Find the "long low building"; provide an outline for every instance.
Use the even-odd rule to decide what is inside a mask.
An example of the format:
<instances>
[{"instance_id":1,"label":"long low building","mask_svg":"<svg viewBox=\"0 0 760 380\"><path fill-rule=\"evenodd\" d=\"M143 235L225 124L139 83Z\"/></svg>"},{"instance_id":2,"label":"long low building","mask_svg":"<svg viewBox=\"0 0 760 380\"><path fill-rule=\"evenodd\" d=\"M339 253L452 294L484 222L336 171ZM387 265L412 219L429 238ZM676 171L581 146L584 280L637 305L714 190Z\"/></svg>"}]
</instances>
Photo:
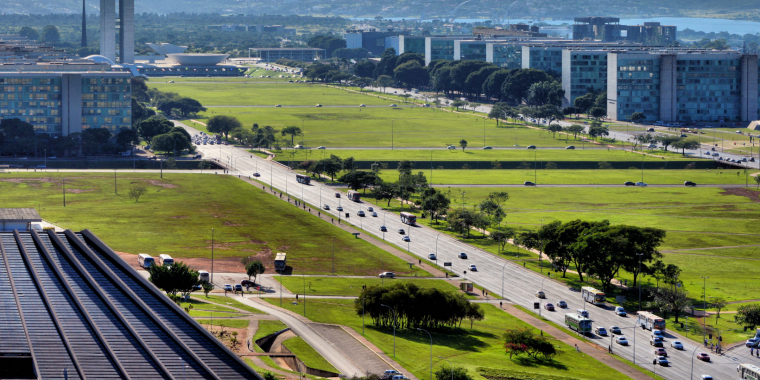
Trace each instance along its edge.
<instances>
[{"instance_id":1,"label":"long low building","mask_svg":"<svg viewBox=\"0 0 760 380\"><path fill-rule=\"evenodd\" d=\"M249 50L252 58L259 58L263 62L274 62L281 58L307 62L326 58L326 50L317 48L250 48Z\"/></svg>"},{"instance_id":2,"label":"long low building","mask_svg":"<svg viewBox=\"0 0 760 380\"><path fill-rule=\"evenodd\" d=\"M0 232L0 373L1 379L257 379L263 379L256 372L120 258L88 229L78 233L72 231L16 232Z\"/></svg>"}]
</instances>

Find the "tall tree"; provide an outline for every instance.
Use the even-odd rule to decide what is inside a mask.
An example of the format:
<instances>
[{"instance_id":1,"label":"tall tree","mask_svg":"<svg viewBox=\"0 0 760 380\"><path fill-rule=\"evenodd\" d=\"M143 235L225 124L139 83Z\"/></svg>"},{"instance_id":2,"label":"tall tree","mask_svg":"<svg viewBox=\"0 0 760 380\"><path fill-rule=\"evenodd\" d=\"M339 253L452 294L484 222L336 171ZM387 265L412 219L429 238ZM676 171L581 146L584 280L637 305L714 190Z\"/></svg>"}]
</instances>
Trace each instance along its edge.
<instances>
[{"instance_id":1,"label":"tall tree","mask_svg":"<svg viewBox=\"0 0 760 380\"><path fill-rule=\"evenodd\" d=\"M534 83L549 81L553 81L552 76L543 71L534 69L520 69L508 76L502 86L502 92L503 96L518 104L522 103L527 96L530 88Z\"/></svg>"},{"instance_id":2,"label":"tall tree","mask_svg":"<svg viewBox=\"0 0 760 380\"><path fill-rule=\"evenodd\" d=\"M18 34L23 37L25 37L33 41L36 41L40 39L40 34L34 29L28 26L23 26L20 30Z\"/></svg>"},{"instance_id":3,"label":"tall tree","mask_svg":"<svg viewBox=\"0 0 760 380\"><path fill-rule=\"evenodd\" d=\"M227 115L215 115L210 118L207 123L207 128L209 132L223 134L227 138L229 137L229 133L234 130L242 128L242 124L240 122L236 117Z\"/></svg>"},{"instance_id":4,"label":"tall tree","mask_svg":"<svg viewBox=\"0 0 760 380\"><path fill-rule=\"evenodd\" d=\"M284 128L283 128L281 132L282 136L289 135L290 135L291 139L291 145L293 145L295 136L300 136L304 135L300 127L294 126L289 126Z\"/></svg>"},{"instance_id":5,"label":"tall tree","mask_svg":"<svg viewBox=\"0 0 760 380\"><path fill-rule=\"evenodd\" d=\"M253 276L253 280L255 284L258 274L263 274L266 269L263 263L259 260L254 260L256 261L252 261L245 266L247 276L248 276L249 281Z\"/></svg>"},{"instance_id":6,"label":"tall tree","mask_svg":"<svg viewBox=\"0 0 760 380\"><path fill-rule=\"evenodd\" d=\"M463 153L466 147L467 147L468 143L465 139L461 139L459 143L459 144L463 151Z\"/></svg>"},{"instance_id":7,"label":"tall tree","mask_svg":"<svg viewBox=\"0 0 760 380\"><path fill-rule=\"evenodd\" d=\"M428 71L416 60L411 60L399 65L394 70L394 76L396 81L401 82L407 85L407 87L420 86L424 86L428 84L429 80Z\"/></svg>"},{"instance_id":8,"label":"tall tree","mask_svg":"<svg viewBox=\"0 0 760 380\"><path fill-rule=\"evenodd\" d=\"M52 25L48 25L43 28L41 35L43 42L51 44L56 43L60 41L60 34L56 26Z\"/></svg>"}]
</instances>

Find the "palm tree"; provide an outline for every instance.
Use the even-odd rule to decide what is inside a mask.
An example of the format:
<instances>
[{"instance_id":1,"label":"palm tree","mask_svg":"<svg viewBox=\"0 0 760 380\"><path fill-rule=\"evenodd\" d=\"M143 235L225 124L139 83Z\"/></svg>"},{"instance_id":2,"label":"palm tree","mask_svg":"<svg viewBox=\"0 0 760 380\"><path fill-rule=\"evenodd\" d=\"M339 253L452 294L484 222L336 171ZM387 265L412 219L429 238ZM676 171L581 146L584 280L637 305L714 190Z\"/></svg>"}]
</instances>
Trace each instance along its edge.
<instances>
[{"instance_id":1,"label":"palm tree","mask_svg":"<svg viewBox=\"0 0 760 380\"><path fill-rule=\"evenodd\" d=\"M291 145L295 144L294 143L294 137L297 136L302 136L303 134L302 130L298 127L294 126L289 126L282 129L281 134L282 136L289 135L291 136Z\"/></svg>"}]
</instances>

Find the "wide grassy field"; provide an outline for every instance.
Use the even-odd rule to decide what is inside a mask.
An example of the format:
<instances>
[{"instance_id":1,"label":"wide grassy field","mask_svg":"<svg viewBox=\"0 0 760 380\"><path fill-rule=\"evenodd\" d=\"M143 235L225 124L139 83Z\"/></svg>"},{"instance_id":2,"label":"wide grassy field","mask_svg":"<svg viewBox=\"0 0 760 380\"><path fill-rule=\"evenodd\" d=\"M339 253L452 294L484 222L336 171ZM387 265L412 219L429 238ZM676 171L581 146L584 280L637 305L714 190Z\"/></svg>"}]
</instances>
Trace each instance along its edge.
<instances>
[{"instance_id":1,"label":"wide grassy field","mask_svg":"<svg viewBox=\"0 0 760 380\"><path fill-rule=\"evenodd\" d=\"M309 277L301 278L298 276L282 276L282 282L285 287L293 293L303 294L305 286L307 295L334 296L359 296L362 290L362 285L373 286L375 285L380 286L385 283L389 284L401 281L405 283L411 282L422 288L435 288L445 291L449 291L456 290L455 286L450 280L416 279L392 279L370 278L350 278L328 277ZM281 280L280 276L273 276L277 281Z\"/></svg>"},{"instance_id":2,"label":"wide grassy field","mask_svg":"<svg viewBox=\"0 0 760 380\"><path fill-rule=\"evenodd\" d=\"M525 328L538 332L527 324L491 305L482 304L486 319L474 323L474 328L470 329L469 321L464 321L460 328L446 328L438 330L430 330L433 341L433 370L449 365L438 356L446 359L454 365L467 368L475 380L484 380L475 370L479 367L494 367L509 371L531 372L537 375L546 374L581 379L620 379L626 377L607 366L565 344L555 341L555 345L560 353L551 361L535 361L524 357L511 359L504 353L502 334L506 329ZM423 332L406 329L396 331L396 361L414 374L417 378L425 379L429 376L430 364L430 337ZM316 322L346 325L361 333L362 329L362 318L355 313L352 300L311 300L307 305L307 316ZM393 331L389 328L381 328L371 325L371 320L367 318L365 327L366 337L389 356L393 356ZM283 304L286 309L299 314L303 313L301 305L292 305L289 300ZM279 301L267 300L279 306Z\"/></svg>"},{"instance_id":3,"label":"wide grassy field","mask_svg":"<svg viewBox=\"0 0 760 380\"><path fill-rule=\"evenodd\" d=\"M402 160L417 161L433 161L433 167L437 167L435 161L482 161L486 163L485 167L491 168L490 163L494 161L527 161L532 167L534 159L538 161L540 169L544 167L547 162L570 161L578 161L607 162L624 161L641 162L642 158L646 161L663 161L662 158L619 150L603 148L586 143L586 149L581 149L580 141L573 142L571 138L569 145L575 145L577 150L553 149L543 149L529 150L524 148L485 150L477 146L471 146L463 151L458 145L456 150L390 149L346 149L290 150L277 153L275 159L279 161L317 159L333 155L343 158L353 157L357 161L398 162ZM679 160L690 159L679 154L670 154L667 160ZM684 163L678 162L679 167L684 167ZM655 152L657 156L663 152Z\"/></svg>"},{"instance_id":4,"label":"wide grassy field","mask_svg":"<svg viewBox=\"0 0 760 380\"><path fill-rule=\"evenodd\" d=\"M237 265L237 258L254 255L272 270L272 260L277 252L288 252L288 264L296 271L319 274L332 272L332 248L335 243L335 266L338 274L371 275L387 270L403 275L428 275L417 267L411 271L404 261L267 194L258 188L232 177L190 174L165 174L162 180L158 174L138 174L123 172L117 174L119 195L114 194L114 179L112 174L13 173L0 176L0 191L3 195L3 207L38 207L43 218L73 230L90 229L115 250L130 253L169 254L180 260L184 258L210 258L212 245L212 227L214 231L214 252L216 260L227 259ZM127 196L132 185L144 185L148 191L136 203ZM66 176L66 208L62 203L62 180Z\"/></svg>"},{"instance_id":5,"label":"wide grassy field","mask_svg":"<svg viewBox=\"0 0 760 380\"><path fill-rule=\"evenodd\" d=\"M637 182L642 180L642 170L632 169L567 170L542 169L539 163L538 169L520 170L498 170L490 169L478 170L470 169L432 170L432 174L429 168L415 168L414 172L422 171L425 175L429 182L436 184L494 185L509 184L522 184L526 181L534 181L538 184L559 184L563 185L584 184L602 184L623 185L625 181ZM754 184L753 178L745 175L744 170L714 169L710 170L694 169L666 170L645 170L643 174L643 181L648 184L660 184L683 185L684 181L692 181L698 184ZM394 170L382 170L381 175L384 181L398 181L398 172ZM756 171L748 171L747 175L752 174Z\"/></svg>"}]
</instances>

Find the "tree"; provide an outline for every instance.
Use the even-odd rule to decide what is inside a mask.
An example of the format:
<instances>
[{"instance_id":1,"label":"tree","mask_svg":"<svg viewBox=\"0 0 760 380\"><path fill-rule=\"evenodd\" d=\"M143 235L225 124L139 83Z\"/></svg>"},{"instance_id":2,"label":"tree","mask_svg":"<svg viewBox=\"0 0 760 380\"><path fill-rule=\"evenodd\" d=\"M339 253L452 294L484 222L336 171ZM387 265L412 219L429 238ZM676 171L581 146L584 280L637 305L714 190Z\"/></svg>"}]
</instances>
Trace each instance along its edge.
<instances>
[{"instance_id":1,"label":"tree","mask_svg":"<svg viewBox=\"0 0 760 380\"><path fill-rule=\"evenodd\" d=\"M168 295L175 296L178 292L183 296L188 294L193 291L195 286L200 284L199 275L198 271L192 270L184 263L180 261L168 266L160 265L153 265L148 268L150 276L148 280L160 289L164 290Z\"/></svg>"},{"instance_id":2,"label":"tree","mask_svg":"<svg viewBox=\"0 0 760 380\"><path fill-rule=\"evenodd\" d=\"M683 312L685 308L690 305L690 300L687 292L678 288L673 289L663 288L659 288L651 292L655 304L659 309L665 313L664 317L667 318L667 313L671 312L675 313L675 322L678 323L678 315Z\"/></svg>"},{"instance_id":3,"label":"tree","mask_svg":"<svg viewBox=\"0 0 760 380\"><path fill-rule=\"evenodd\" d=\"M507 77L502 85L502 95L507 98L518 104L522 102L527 97L530 87L535 83L549 81L553 81L552 76L543 71L535 69L520 69L515 71L508 77Z\"/></svg>"},{"instance_id":4,"label":"tree","mask_svg":"<svg viewBox=\"0 0 760 380\"><path fill-rule=\"evenodd\" d=\"M509 239L514 238L516 232L510 228L506 228L502 230L497 230L490 234L490 238L495 241L499 243L501 251L505 250L506 245Z\"/></svg>"},{"instance_id":5,"label":"tree","mask_svg":"<svg viewBox=\"0 0 760 380\"><path fill-rule=\"evenodd\" d=\"M721 310L725 308L728 304L728 302L722 297L715 297L711 300L712 306L715 310L716 309L717 313L716 318L716 325L717 323L717 319L720 318L720 314Z\"/></svg>"},{"instance_id":6,"label":"tree","mask_svg":"<svg viewBox=\"0 0 760 380\"><path fill-rule=\"evenodd\" d=\"M347 47L346 41L345 39L332 36L320 35L316 35L307 41L307 45L311 47L325 49L328 58L331 57L336 50Z\"/></svg>"},{"instance_id":7,"label":"tree","mask_svg":"<svg viewBox=\"0 0 760 380\"><path fill-rule=\"evenodd\" d=\"M666 235L666 231L656 228L628 226L619 226L614 230L626 239L626 245L620 247L620 258L622 262L622 268L633 275L633 288L637 283L640 274L649 272L649 263L663 256L657 249L662 243Z\"/></svg>"},{"instance_id":8,"label":"tree","mask_svg":"<svg viewBox=\"0 0 760 380\"><path fill-rule=\"evenodd\" d=\"M468 143L465 139L461 139L459 143L460 147L463 149L463 153L466 147L467 147Z\"/></svg>"},{"instance_id":9,"label":"tree","mask_svg":"<svg viewBox=\"0 0 760 380\"><path fill-rule=\"evenodd\" d=\"M232 116L224 115L215 115L210 118L207 123L207 129L209 132L223 134L227 140L228 136L229 138L229 133L234 130L242 128L242 125L238 119Z\"/></svg>"},{"instance_id":10,"label":"tree","mask_svg":"<svg viewBox=\"0 0 760 380\"><path fill-rule=\"evenodd\" d=\"M43 28L41 35L43 42L51 44L56 43L60 41L60 34L57 28L53 25L48 25Z\"/></svg>"},{"instance_id":11,"label":"tree","mask_svg":"<svg viewBox=\"0 0 760 380\"><path fill-rule=\"evenodd\" d=\"M568 133L572 133L574 137L574 139L577 139L577 134L585 131L585 127L581 125L575 124L574 124L570 126L565 128L565 129Z\"/></svg>"},{"instance_id":12,"label":"tree","mask_svg":"<svg viewBox=\"0 0 760 380\"><path fill-rule=\"evenodd\" d=\"M147 188L143 186L139 185L133 185L130 189L128 195L129 193L129 199L134 199L136 203L140 200L138 199L147 192Z\"/></svg>"},{"instance_id":13,"label":"tree","mask_svg":"<svg viewBox=\"0 0 760 380\"><path fill-rule=\"evenodd\" d=\"M354 68L354 73L357 77L368 78L373 78L375 68L375 64L366 59L364 59L357 64Z\"/></svg>"},{"instance_id":14,"label":"tree","mask_svg":"<svg viewBox=\"0 0 760 380\"><path fill-rule=\"evenodd\" d=\"M550 124L547 129L548 129L548 131L553 133L553 138L556 138L556 132L560 132L564 129L563 128L561 125L557 124Z\"/></svg>"},{"instance_id":15,"label":"tree","mask_svg":"<svg viewBox=\"0 0 760 380\"><path fill-rule=\"evenodd\" d=\"M672 135L661 135L656 138L656 142L657 141L662 144L666 152L667 152L669 146L675 143L680 140L681 140L681 137L676 136Z\"/></svg>"},{"instance_id":16,"label":"tree","mask_svg":"<svg viewBox=\"0 0 760 380\"><path fill-rule=\"evenodd\" d=\"M202 285L202 289L206 297L208 297L208 294L214 289L214 285L213 284L209 282L203 281Z\"/></svg>"},{"instance_id":17,"label":"tree","mask_svg":"<svg viewBox=\"0 0 760 380\"><path fill-rule=\"evenodd\" d=\"M139 143L139 137L137 131L131 128L121 128L116 136L116 142L120 147L125 148L129 147L130 145Z\"/></svg>"},{"instance_id":18,"label":"tree","mask_svg":"<svg viewBox=\"0 0 760 380\"><path fill-rule=\"evenodd\" d=\"M400 55L399 55L395 62L396 68L409 62L415 61L420 64L423 68L425 65L425 58L423 54L416 53L410 52L406 52Z\"/></svg>"},{"instance_id":19,"label":"tree","mask_svg":"<svg viewBox=\"0 0 760 380\"><path fill-rule=\"evenodd\" d=\"M500 101L504 99L501 89L503 84L508 77L516 70L511 70L503 69L494 72L490 74L486 80L484 81L482 91L485 95L487 100L496 97Z\"/></svg>"},{"instance_id":20,"label":"tree","mask_svg":"<svg viewBox=\"0 0 760 380\"><path fill-rule=\"evenodd\" d=\"M461 100L454 100L451 104L452 106L456 108L457 111L461 108L465 107L468 103L468 102Z\"/></svg>"},{"instance_id":21,"label":"tree","mask_svg":"<svg viewBox=\"0 0 760 380\"><path fill-rule=\"evenodd\" d=\"M483 88L485 83L492 73L500 70L500 68L495 66L490 66L485 66L474 72L470 73L464 83L465 91L467 94L474 95L478 98L480 98L480 94L483 92Z\"/></svg>"},{"instance_id":22,"label":"tree","mask_svg":"<svg viewBox=\"0 0 760 380\"><path fill-rule=\"evenodd\" d=\"M372 190L372 194L375 199L379 201L386 200L388 201L387 206L388 208L390 205L390 201L395 198L396 190L396 186L393 184L383 182L376 186Z\"/></svg>"},{"instance_id":23,"label":"tree","mask_svg":"<svg viewBox=\"0 0 760 380\"><path fill-rule=\"evenodd\" d=\"M645 273L647 273L651 276L656 280L656 288L659 288L659 281L663 279L663 275L666 266L662 260L655 260L649 267Z\"/></svg>"},{"instance_id":24,"label":"tree","mask_svg":"<svg viewBox=\"0 0 760 380\"><path fill-rule=\"evenodd\" d=\"M130 84L133 98L141 102L150 102L150 97L148 94L149 89L146 83L147 78L137 76L133 76L135 77L130 78Z\"/></svg>"},{"instance_id":25,"label":"tree","mask_svg":"<svg viewBox=\"0 0 760 380\"><path fill-rule=\"evenodd\" d=\"M573 105L579 113L586 113L593 107L595 100L593 93L588 93L578 97L573 101Z\"/></svg>"},{"instance_id":26,"label":"tree","mask_svg":"<svg viewBox=\"0 0 760 380\"><path fill-rule=\"evenodd\" d=\"M473 380L472 376L470 376L467 369L463 367L448 367L440 366L434 371L435 380Z\"/></svg>"},{"instance_id":27,"label":"tree","mask_svg":"<svg viewBox=\"0 0 760 380\"><path fill-rule=\"evenodd\" d=\"M547 104L551 104L558 107L562 105L565 92L562 88L561 83L557 81L545 81L541 82L538 82L531 85L528 91L526 99L527 104L533 106L541 106Z\"/></svg>"},{"instance_id":28,"label":"tree","mask_svg":"<svg viewBox=\"0 0 760 380\"><path fill-rule=\"evenodd\" d=\"M465 311L465 317L471 321L471 329L473 328L473 324L475 320L482 321L485 317L485 313L481 308L479 304L474 304L476 303L469 302Z\"/></svg>"},{"instance_id":29,"label":"tree","mask_svg":"<svg viewBox=\"0 0 760 380\"><path fill-rule=\"evenodd\" d=\"M281 134L282 136L289 135L291 136L291 145L294 144L294 137L296 136L300 136L304 135L300 127L294 126L290 126L286 127L281 130Z\"/></svg>"},{"instance_id":30,"label":"tree","mask_svg":"<svg viewBox=\"0 0 760 380\"><path fill-rule=\"evenodd\" d=\"M245 266L246 271L249 281L253 276L253 280L255 284L255 282L258 275L264 273L266 269L262 262L260 260L256 260L249 263Z\"/></svg>"},{"instance_id":31,"label":"tree","mask_svg":"<svg viewBox=\"0 0 760 380\"><path fill-rule=\"evenodd\" d=\"M513 355L518 356L525 354L535 359L541 356L546 359L550 359L558 353L553 344L547 338L542 335L537 337L532 330L524 329L508 329L502 335L505 341L504 346L505 350L509 354L511 359Z\"/></svg>"},{"instance_id":32,"label":"tree","mask_svg":"<svg viewBox=\"0 0 760 380\"><path fill-rule=\"evenodd\" d=\"M700 147L700 143L698 141L689 139L683 139L676 141L671 145L676 149L682 149L682 155L685 156L685 150L688 149L697 149Z\"/></svg>"},{"instance_id":33,"label":"tree","mask_svg":"<svg viewBox=\"0 0 760 380\"><path fill-rule=\"evenodd\" d=\"M394 77L396 81L406 84L409 87L425 86L429 81L429 75L427 70L416 60L412 60L399 65L394 70Z\"/></svg>"},{"instance_id":34,"label":"tree","mask_svg":"<svg viewBox=\"0 0 760 380\"><path fill-rule=\"evenodd\" d=\"M373 77L379 79L380 76L385 75L389 77L393 75L393 70L396 68L398 57L394 48L387 48L383 53L380 61L375 68Z\"/></svg>"},{"instance_id":35,"label":"tree","mask_svg":"<svg viewBox=\"0 0 760 380\"><path fill-rule=\"evenodd\" d=\"M760 304L750 304L746 305L738 306L737 312L734 316L734 322L742 326L747 329L754 330L760 325Z\"/></svg>"},{"instance_id":36,"label":"tree","mask_svg":"<svg viewBox=\"0 0 760 380\"><path fill-rule=\"evenodd\" d=\"M436 190L435 188L430 187L424 190L422 197L422 202L420 206L422 209L430 211L431 219L437 223L439 216L447 211L451 203L450 198L442 192Z\"/></svg>"},{"instance_id":37,"label":"tree","mask_svg":"<svg viewBox=\"0 0 760 380\"><path fill-rule=\"evenodd\" d=\"M606 109L599 107L593 107L590 111L590 115L594 118L598 119L602 118L607 115Z\"/></svg>"},{"instance_id":38,"label":"tree","mask_svg":"<svg viewBox=\"0 0 760 380\"><path fill-rule=\"evenodd\" d=\"M754 175L753 180L756 182L757 186L757 187L755 188L760 189L760 176L755 176Z\"/></svg>"},{"instance_id":39,"label":"tree","mask_svg":"<svg viewBox=\"0 0 760 380\"><path fill-rule=\"evenodd\" d=\"M602 123L596 120L593 120L590 125L588 134L594 139L596 139L596 137L608 136L609 134L609 127L602 125Z\"/></svg>"},{"instance_id":40,"label":"tree","mask_svg":"<svg viewBox=\"0 0 760 380\"><path fill-rule=\"evenodd\" d=\"M382 88L384 93L387 87L391 87L394 83L394 81L392 77L388 75L380 75L379 77L378 75L376 82L375 81L375 86Z\"/></svg>"},{"instance_id":41,"label":"tree","mask_svg":"<svg viewBox=\"0 0 760 380\"><path fill-rule=\"evenodd\" d=\"M346 184L352 189L356 191L362 188L365 188L373 184L377 181L377 177L374 173L362 171L351 171L339 178L338 181Z\"/></svg>"},{"instance_id":42,"label":"tree","mask_svg":"<svg viewBox=\"0 0 760 380\"><path fill-rule=\"evenodd\" d=\"M40 34L34 29L28 26L23 26L20 30L18 34L23 37L25 37L33 41L36 41L40 39Z\"/></svg>"},{"instance_id":43,"label":"tree","mask_svg":"<svg viewBox=\"0 0 760 380\"><path fill-rule=\"evenodd\" d=\"M641 112L634 112L630 117L631 122L635 123L639 123L645 120L646 118L646 116Z\"/></svg>"}]
</instances>

